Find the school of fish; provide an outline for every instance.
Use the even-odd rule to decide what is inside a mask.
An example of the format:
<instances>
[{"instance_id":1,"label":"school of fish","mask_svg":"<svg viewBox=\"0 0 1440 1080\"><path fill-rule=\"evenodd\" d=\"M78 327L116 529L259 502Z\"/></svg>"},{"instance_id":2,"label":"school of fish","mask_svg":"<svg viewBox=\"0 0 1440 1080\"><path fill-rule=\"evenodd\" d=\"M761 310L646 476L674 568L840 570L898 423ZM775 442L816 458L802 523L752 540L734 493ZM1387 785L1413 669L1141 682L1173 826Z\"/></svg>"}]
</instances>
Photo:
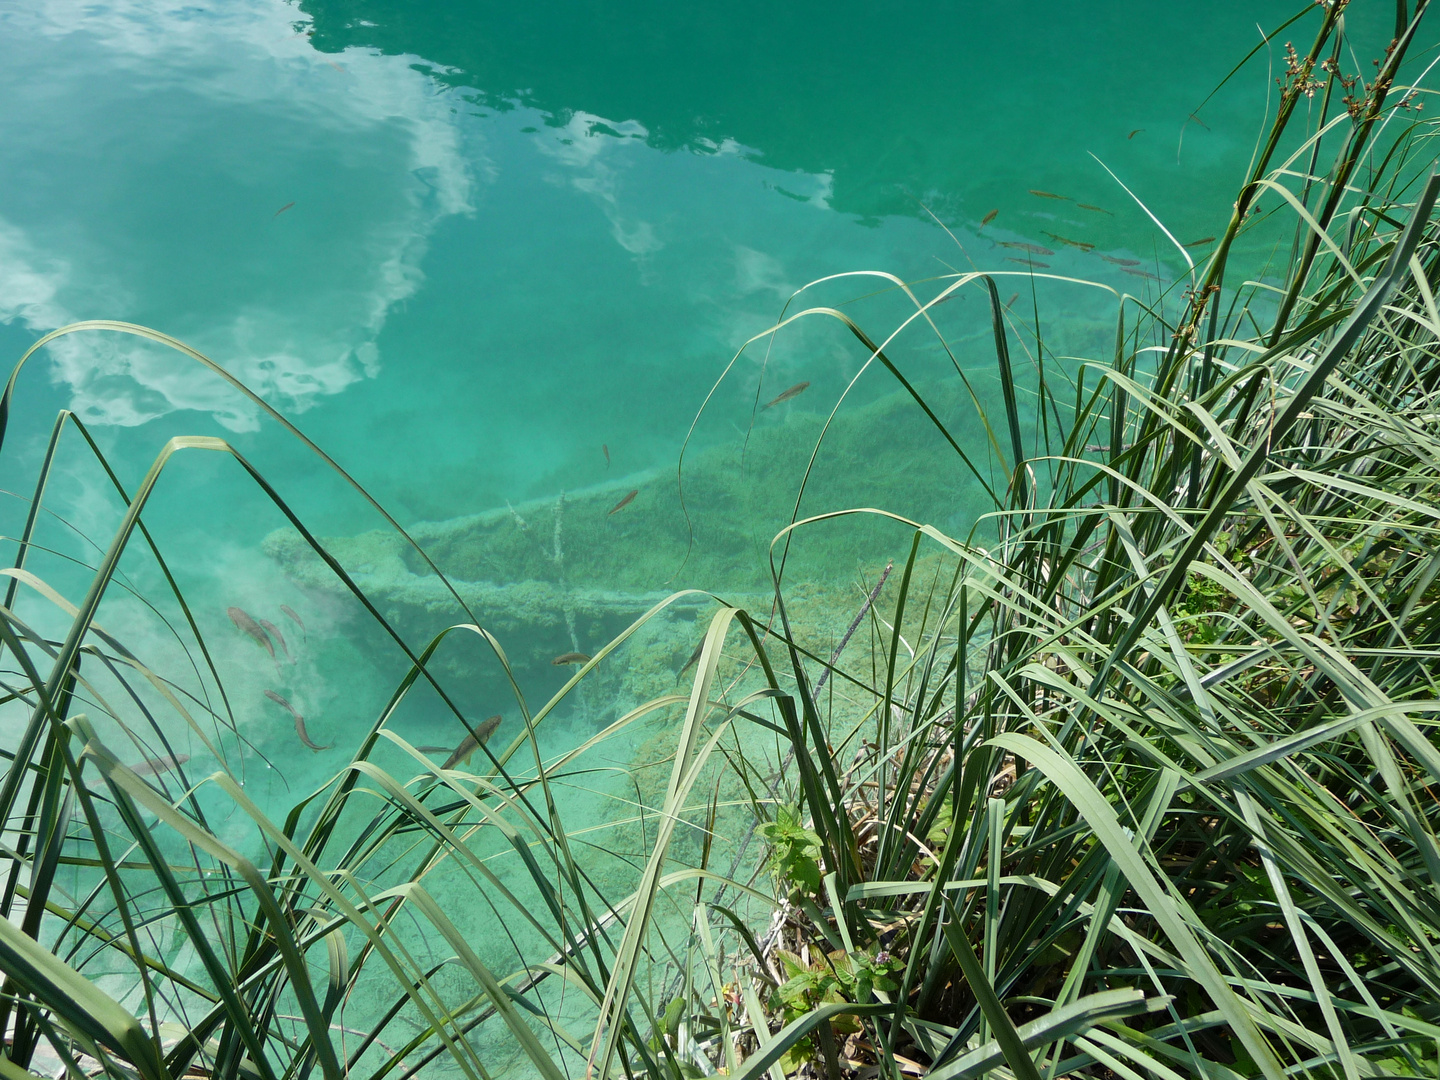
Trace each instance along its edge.
<instances>
[{"instance_id":1,"label":"school of fish","mask_svg":"<svg viewBox=\"0 0 1440 1080\"><path fill-rule=\"evenodd\" d=\"M226 608L227 615L236 628L263 648L279 668L275 646L277 642L288 661L295 662L283 634L271 621L253 616L237 605ZM468 762L478 748L485 743L500 725L502 717L497 714L482 722L453 749L447 746L421 746L416 748L423 752L448 754L441 769L449 769L461 762ZM308 734L304 717L288 699L273 689L264 689L265 697L288 712L292 718L296 735L304 746L316 752L332 749L335 744L321 745L314 742ZM139 775L155 775L172 770L190 759L188 755L179 754L144 760L131 767ZM557 655L552 662L557 666L586 664L592 658L581 651ZM302 617L287 605L281 604L278 610L292 621L308 640L308 632ZM634 499L639 491L631 491L609 513L621 509ZM608 463L608 447L604 447Z\"/></svg>"},{"instance_id":2,"label":"school of fish","mask_svg":"<svg viewBox=\"0 0 1440 1080\"><path fill-rule=\"evenodd\" d=\"M1096 251L1100 258L1122 269L1125 273L1150 281L1162 281L1160 277L1139 268L1141 260L1122 258ZM1112 211L1094 204L1077 202L1070 196L1041 189L1027 189L1030 195L1048 200L1073 202L1077 208L1114 217ZM1045 247L1025 242L995 240L999 246L1033 255L1053 256L1055 252ZM1096 244L1090 241L1073 239L1046 230L1045 235L1055 242L1088 253L1094 252ZM1029 268L1050 268L1048 264L1028 258L1024 259L1007 257L1006 261L1020 264ZM1214 243L1217 237L1207 236L1181 245L1186 248L1202 247ZM807 382L783 394L765 407L780 403L806 387ZM994 221L999 212L998 208L988 212L980 221L980 230ZM1132 139L1146 129L1132 129L1126 139ZM1204 122L1192 114L1190 118L1203 127ZM1009 308L1018 295L1004 305Z\"/></svg>"},{"instance_id":3,"label":"school of fish","mask_svg":"<svg viewBox=\"0 0 1440 1080\"><path fill-rule=\"evenodd\" d=\"M263 648L279 671L277 646L288 662L296 662L282 631L271 621L253 616L240 607L230 606L225 612L237 629ZM461 761L468 762L478 747L486 742L502 721L497 714L484 721L456 747L420 746L421 752L449 754L441 768L449 769ZM269 688L264 695L291 714L299 741L315 752L332 748L315 744L308 736L303 717L287 699ZM1016 241L996 241L1000 246L1026 253L1027 257L1006 259L1030 268L1050 268L1048 264L1034 260L1033 255L1053 256L1056 252L1039 245ZM186 754L144 760L133 767L138 775L153 775L168 771L189 760ZM1139 268L1141 261L1099 253L1099 257L1131 275L1154 281L1162 279ZM1098 205L1076 202L1072 197L1040 189L1028 189L1030 195L1048 200L1072 202L1078 209L1113 216L1112 212ZM808 380L794 384L761 407L763 412L798 397L812 385ZM551 661L554 666L583 665L592 657L579 651L559 654ZM1089 253L1096 244L1045 231L1050 240ZM277 609L298 627L308 642L308 630L300 615L284 603ZM677 680L699 661L704 642L702 638L677 674ZM629 491L607 513L608 517L627 507L640 494L637 489ZM999 215L999 207L988 211L980 221L980 229L990 225ZM1186 243L1184 247L1197 247L1215 242L1213 236ZM611 463L609 446L602 443L601 449L607 468ZM296 206L292 200L274 213L275 218ZM1126 138L1132 139L1145 129L1133 129ZM1007 308L1018 299L1018 293L1006 302Z\"/></svg>"}]
</instances>

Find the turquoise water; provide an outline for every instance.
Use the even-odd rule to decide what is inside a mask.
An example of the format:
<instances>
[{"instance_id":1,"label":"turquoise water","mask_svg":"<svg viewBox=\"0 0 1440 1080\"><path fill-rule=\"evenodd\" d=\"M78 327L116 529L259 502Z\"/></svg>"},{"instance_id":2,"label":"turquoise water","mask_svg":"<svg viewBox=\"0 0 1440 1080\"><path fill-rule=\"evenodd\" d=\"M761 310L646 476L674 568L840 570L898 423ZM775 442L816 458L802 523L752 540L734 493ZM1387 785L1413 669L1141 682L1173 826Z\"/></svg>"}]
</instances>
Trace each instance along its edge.
<instances>
[{"instance_id":1,"label":"turquoise water","mask_svg":"<svg viewBox=\"0 0 1440 1080\"><path fill-rule=\"evenodd\" d=\"M1102 161L1184 242L1219 233L1266 116L1278 43L1309 34L1298 25L1207 101L1234 64L1299 3L1028 5L794 5L437 5L390 2L36 3L0 9L0 353L15 358L41 333L75 319L112 318L152 325L207 352L321 444L407 526L418 524L468 580L498 582L523 561L516 547L486 571L464 515L484 515L489 537L523 515L531 549L548 552L557 498L568 491L570 586L644 595L678 583L742 590L763 579L764 541L786 522L785 499L692 504L702 554L676 580L683 524L670 475L696 409L737 348L773 323L794 289L830 274L878 269L915 282L978 266L1013 276L1001 294L1028 291L1013 243L1049 247L1048 270L1154 296L1156 284L1098 256L1128 259L1168 283L1185 264ZM286 521L230 460L188 452L166 473L147 518L214 645L241 727L283 768L257 788L271 810L329 777L340 753L297 756L290 724L261 694L276 687L307 714L312 738L345 746L371 723L405 668L349 600L306 578L265 539ZM244 398L176 355L110 334L55 343L23 375L5 447L5 490L27 494L56 409L74 408L132 489L169 436L206 433L231 440L322 535L355 536L380 524L365 504ZM785 446L801 449L866 357L837 325L816 320L789 329L760 374L763 349L739 363L696 431L703 470L734 466L754 406L805 380L806 392L760 417L749 487L793 492ZM854 390L811 510L851 504L888 505L963 533L984 502L915 414L886 406L893 385L874 370ZM63 555L92 561L115 527L119 505L81 444L71 438L61 450L44 536ZM548 658L573 646L590 652L630 616L597 603L590 614L528 628L515 609L494 612L537 701L563 680ZM1113 335L1114 292L1055 282L1039 286L1046 336L1054 355L1103 355ZM397 592L399 555L355 541L346 562L420 642L461 613ZM182 644L142 604L115 590L100 619L161 670L186 678ZM976 293L935 310L945 340L983 388L994 382L988 311ZM975 433L935 338L911 333L894 350L919 382L951 400L956 430ZM881 335L905 313L903 297L851 279L816 290ZM224 617L232 603L281 625L296 656L274 667ZM416 743L454 741L434 702L419 696L399 722ZM1356 3L1348 17L1358 56L1389 37L1389 9ZM31 567L75 598L85 578L62 557L38 554ZM123 563L130 580L174 618L152 563L138 552ZM594 728L593 700L555 729L551 750ZM678 668L696 634L686 615L657 666ZM477 698L504 693L493 669L464 684ZM645 494L613 520L602 512L633 487ZM836 575L854 575L858 556L830 548ZM304 634L277 613L283 602L307 620ZM24 510L11 498L3 519L11 536ZM897 447L905 451L873 475L864 471ZM181 742L207 771L214 759Z\"/></svg>"},{"instance_id":2,"label":"turquoise water","mask_svg":"<svg viewBox=\"0 0 1440 1080\"><path fill-rule=\"evenodd\" d=\"M991 235L1055 247L1054 269L1140 286L1104 263L1045 240L1047 230L1151 262L1159 248L1155 229L1089 155L1103 159L1185 240L1217 232L1262 120L1267 78L1263 56L1185 126L1188 113L1293 4L1038 6L1021 21L991 5L905 6L882 18L861 7L727 8L724 16L679 13L664 5L548 11L419 5L239 3L218 8L139 4L15 6L4 33L3 312L11 355L42 330L77 317L118 317L157 326L205 350L294 418L401 517L436 519L553 492L603 476L602 443L621 472L668 464L704 390L740 342L772 321L790 290L822 275L863 267L920 279L967 261L921 207L957 229L971 258L1005 268L1005 252L973 238L981 216L998 208ZM251 407L195 369L110 340L57 349L24 388L41 415L62 401L96 424L124 463L147 461L162 433L212 431L234 436L329 526L354 527L353 505L281 447ZM853 356L797 357L775 382L811 376L810 408L832 397ZM1111 209L1113 218L1026 194L1033 187Z\"/></svg>"}]
</instances>

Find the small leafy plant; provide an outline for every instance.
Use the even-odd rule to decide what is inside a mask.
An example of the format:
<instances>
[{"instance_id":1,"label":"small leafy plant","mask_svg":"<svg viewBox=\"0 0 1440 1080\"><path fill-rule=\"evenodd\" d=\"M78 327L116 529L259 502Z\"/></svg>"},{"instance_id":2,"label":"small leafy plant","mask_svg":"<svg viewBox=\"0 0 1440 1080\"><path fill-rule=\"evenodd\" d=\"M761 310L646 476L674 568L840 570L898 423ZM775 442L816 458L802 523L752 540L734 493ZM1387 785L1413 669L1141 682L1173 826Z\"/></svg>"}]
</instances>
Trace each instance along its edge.
<instances>
[{"instance_id":1,"label":"small leafy plant","mask_svg":"<svg viewBox=\"0 0 1440 1080\"><path fill-rule=\"evenodd\" d=\"M822 882L821 858L823 851L823 842L816 832L805 827L798 808L781 806L778 810L776 820L758 825L757 832L770 844L769 867L778 884L788 886L791 898L818 892Z\"/></svg>"},{"instance_id":2,"label":"small leafy plant","mask_svg":"<svg viewBox=\"0 0 1440 1080\"><path fill-rule=\"evenodd\" d=\"M874 990L893 991L899 986L893 977L904 965L886 950L875 952L837 950L820 956L807 966L799 955L786 950L777 950L775 955L787 978L771 995L771 1009L787 1025L823 1005L840 1003L865 1004L871 1000ZM796 1042L779 1062L787 1074L814 1057L815 1049L811 1037ZM856 1017L842 1014L831 1020L831 1029L838 1034L855 1034L863 1029Z\"/></svg>"}]
</instances>

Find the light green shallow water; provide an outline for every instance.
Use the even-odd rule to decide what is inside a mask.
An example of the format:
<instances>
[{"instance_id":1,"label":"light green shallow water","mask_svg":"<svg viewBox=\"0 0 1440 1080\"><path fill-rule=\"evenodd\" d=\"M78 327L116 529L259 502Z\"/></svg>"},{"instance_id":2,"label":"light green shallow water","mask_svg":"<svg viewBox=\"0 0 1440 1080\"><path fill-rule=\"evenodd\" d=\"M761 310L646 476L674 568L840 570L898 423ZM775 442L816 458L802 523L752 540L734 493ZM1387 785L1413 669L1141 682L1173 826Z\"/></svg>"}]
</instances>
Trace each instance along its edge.
<instances>
[{"instance_id":1,"label":"light green shallow water","mask_svg":"<svg viewBox=\"0 0 1440 1080\"><path fill-rule=\"evenodd\" d=\"M793 289L823 276L865 268L919 281L974 266L1016 276L1000 290L1028 294L1013 243L1049 247L1048 271L1154 296L1156 284L1100 257L1130 260L1168 284L1185 263L1103 166L1108 166L1183 242L1219 233L1267 112L1270 62L1298 25L1196 111L1237 61L1300 3L979 5L475 5L384 2L36 3L0 5L0 343L15 358L42 332L77 318L118 318L157 327L202 349L296 422L427 543L506 645L534 702L562 681L548 658L573 646L590 652L626 623L648 595L685 584L751 597L764 586L766 543L785 522L817 428L866 357L835 323L812 319L785 332L761 373L764 344L740 360L698 426L686 485L696 545L680 509L673 475L681 442L706 392L743 341L773 323ZM191 598L243 727L284 771L289 789L256 762L261 800L275 810L329 777L405 671L400 657L276 530L286 522L231 461L190 453L166 473L148 520ZM23 376L5 447L4 489L26 493L56 409L75 408L132 488L168 436L215 433L232 441L337 549L417 644L461 614L388 538L362 502L236 392L172 353L94 334L54 344ZM962 534L985 505L983 491L881 370L869 371L846 399L803 510L882 505ZM118 504L80 442L64 444L43 537L64 555L90 561L115 528ZM1115 293L1052 281L1039 289L1050 355L1104 357L1114 334ZM974 413L934 335L906 333L892 353L988 469ZM905 542L895 530L820 533L799 552L798 575L841 586ZM940 332L987 402L996 391L988 308L977 290L934 310ZM100 621L182 682L188 663L179 640L137 601L113 589ZM854 279L825 284L806 303L839 304L877 335L906 313L902 296ZM505 708L503 681L468 646L446 663L478 716ZM225 620L232 603L281 625L297 657L274 667ZM697 634L689 609L647 644L650 675L678 669ZM298 757L289 720L262 696L265 688L288 695L334 752ZM418 698L396 722L416 742L455 741L434 703ZM1384 5L1356 5L1348 17L1358 56L1390 36ZM557 721L548 748L566 746L607 716L593 700ZM30 567L76 596L84 578L65 558L38 553ZM123 566L172 618L152 564L137 552ZM757 418L742 466L740 450L755 405L804 380L808 391ZM24 510L10 498L3 521L13 536ZM631 488L641 494L614 517L604 512ZM305 633L278 614L282 603L301 612ZM1269 254L1258 243L1242 254L1259 268ZM205 770L215 762L180 738ZM637 675L626 692L655 692Z\"/></svg>"}]
</instances>

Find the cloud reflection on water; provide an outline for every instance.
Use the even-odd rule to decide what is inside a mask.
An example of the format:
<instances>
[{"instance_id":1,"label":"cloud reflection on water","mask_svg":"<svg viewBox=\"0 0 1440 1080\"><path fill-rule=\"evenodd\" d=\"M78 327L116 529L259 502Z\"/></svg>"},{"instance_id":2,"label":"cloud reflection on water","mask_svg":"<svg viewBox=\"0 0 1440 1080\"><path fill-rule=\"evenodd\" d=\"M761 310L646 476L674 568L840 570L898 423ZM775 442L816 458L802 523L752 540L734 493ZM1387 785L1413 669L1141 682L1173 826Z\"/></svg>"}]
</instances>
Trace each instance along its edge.
<instances>
[{"instance_id":1,"label":"cloud reflection on water","mask_svg":"<svg viewBox=\"0 0 1440 1080\"><path fill-rule=\"evenodd\" d=\"M390 314L420 289L429 239L443 218L472 212L476 186L491 175L475 134L462 135L450 100L409 59L355 50L338 63L316 54L294 26L294 9L278 0L257 0L179 9L160 2L126 0L101 7L59 2L32 5L9 18L10 78L19 82L47 68L55 74L7 143L27 167L59 182L55 194L0 208L0 317L39 332L82 318L161 316L164 327L217 358L254 390L294 413L380 370L376 339ZM51 346L54 378L74 389L72 407L89 422L136 426L178 408L208 412L232 431L254 430L259 414L211 376L120 339L92 336L65 338ZM225 279L202 309L183 302L196 277ZM177 233L195 225L193 255L165 243Z\"/></svg>"}]
</instances>

